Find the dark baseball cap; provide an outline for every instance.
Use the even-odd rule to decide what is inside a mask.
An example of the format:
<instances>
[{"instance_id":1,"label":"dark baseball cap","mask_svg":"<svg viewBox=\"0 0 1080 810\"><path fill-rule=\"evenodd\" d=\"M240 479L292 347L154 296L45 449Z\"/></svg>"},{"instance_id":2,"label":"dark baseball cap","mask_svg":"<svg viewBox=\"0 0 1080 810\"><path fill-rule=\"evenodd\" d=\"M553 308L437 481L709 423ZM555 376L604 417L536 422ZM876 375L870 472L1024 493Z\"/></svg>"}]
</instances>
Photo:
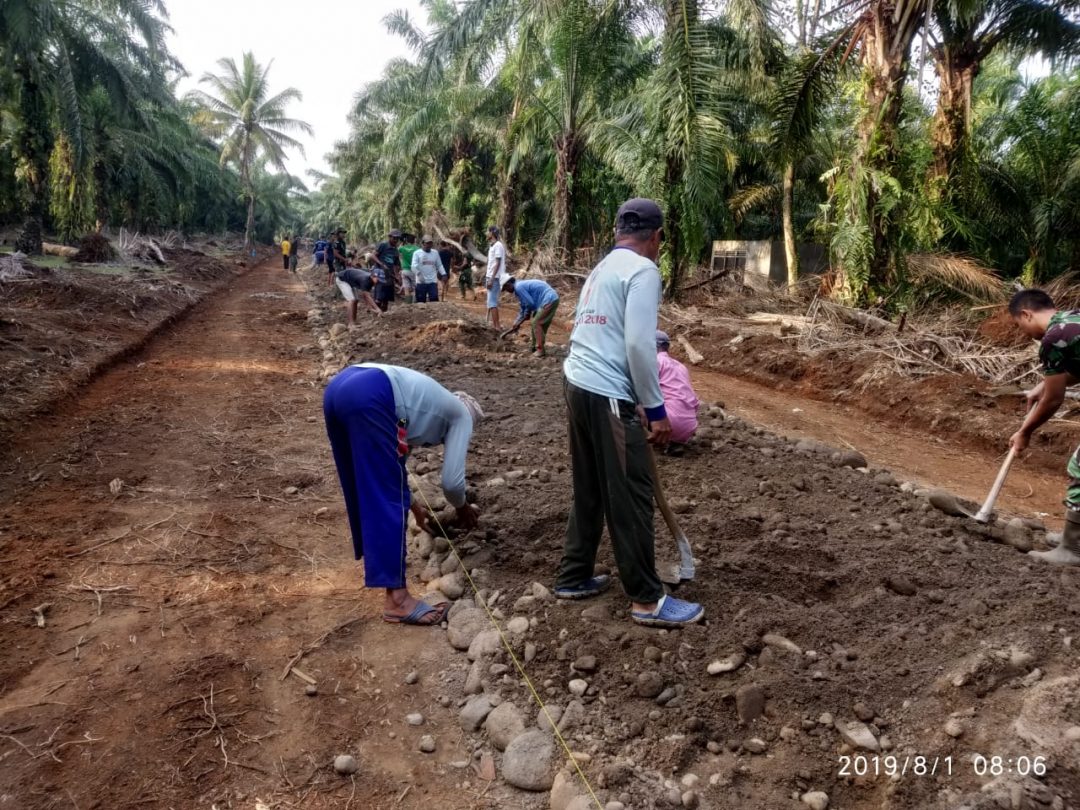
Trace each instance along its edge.
<instances>
[{"instance_id":1,"label":"dark baseball cap","mask_svg":"<svg viewBox=\"0 0 1080 810\"><path fill-rule=\"evenodd\" d=\"M392 238L402 238L404 234L401 230L397 229L393 229L389 232L388 236Z\"/></svg>"},{"instance_id":2,"label":"dark baseball cap","mask_svg":"<svg viewBox=\"0 0 1080 810\"><path fill-rule=\"evenodd\" d=\"M659 230L663 225L663 213L655 201L645 198L635 198L625 202L618 210L616 221L616 227L621 230Z\"/></svg>"}]
</instances>

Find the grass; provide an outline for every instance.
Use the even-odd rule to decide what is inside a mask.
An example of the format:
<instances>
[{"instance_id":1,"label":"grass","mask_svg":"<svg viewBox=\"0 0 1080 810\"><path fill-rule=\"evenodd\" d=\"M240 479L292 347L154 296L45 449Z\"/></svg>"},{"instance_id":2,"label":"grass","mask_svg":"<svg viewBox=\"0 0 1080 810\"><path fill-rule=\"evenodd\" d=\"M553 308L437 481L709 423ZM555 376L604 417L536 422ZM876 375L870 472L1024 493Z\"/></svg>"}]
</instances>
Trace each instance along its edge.
<instances>
[{"instance_id":1,"label":"grass","mask_svg":"<svg viewBox=\"0 0 1080 810\"><path fill-rule=\"evenodd\" d=\"M39 267L51 269L66 269L73 272L87 272L102 275L120 276L133 274L139 272L163 273L167 272L167 268L154 268L148 267L142 268L124 265L113 265L85 264L72 261L64 257L48 255L41 255L30 258L30 262ZM0 255L9 255L14 252L10 246L0 246Z\"/></svg>"},{"instance_id":2,"label":"grass","mask_svg":"<svg viewBox=\"0 0 1080 810\"><path fill-rule=\"evenodd\" d=\"M53 269L68 267L70 263L68 259L64 257L48 255L30 257L30 261L36 266ZM14 248L7 246L0 246L0 255L9 255L14 252Z\"/></svg>"}]
</instances>

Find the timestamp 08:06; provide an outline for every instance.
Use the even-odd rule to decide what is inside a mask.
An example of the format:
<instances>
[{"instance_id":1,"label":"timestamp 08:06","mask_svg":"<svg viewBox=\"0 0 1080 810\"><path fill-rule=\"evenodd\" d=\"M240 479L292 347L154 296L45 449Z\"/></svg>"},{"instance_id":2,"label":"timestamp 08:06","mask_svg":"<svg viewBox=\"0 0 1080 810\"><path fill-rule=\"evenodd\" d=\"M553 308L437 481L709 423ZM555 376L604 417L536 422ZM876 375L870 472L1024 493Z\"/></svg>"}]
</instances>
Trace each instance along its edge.
<instances>
[{"instance_id":1,"label":"timestamp 08:06","mask_svg":"<svg viewBox=\"0 0 1080 810\"><path fill-rule=\"evenodd\" d=\"M1040 756L987 756L980 754L974 754L971 758L973 772L977 776L997 777L1007 774L1014 774L1022 776L1044 776L1047 771L1047 764L1046 757Z\"/></svg>"}]
</instances>

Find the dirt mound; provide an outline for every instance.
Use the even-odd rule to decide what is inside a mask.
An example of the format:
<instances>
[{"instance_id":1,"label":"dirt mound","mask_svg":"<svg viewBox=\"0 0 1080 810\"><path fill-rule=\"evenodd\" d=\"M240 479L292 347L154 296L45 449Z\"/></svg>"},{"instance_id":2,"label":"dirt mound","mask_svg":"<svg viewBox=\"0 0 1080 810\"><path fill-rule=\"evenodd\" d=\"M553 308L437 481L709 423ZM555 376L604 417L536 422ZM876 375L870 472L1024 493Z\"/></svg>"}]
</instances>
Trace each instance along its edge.
<instances>
[{"instance_id":1,"label":"dirt mound","mask_svg":"<svg viewBox=\"0 0 1080 810\"><path fill-rule=\"evenodd\" d=\"M225 279L236 268L219 259L198 251L185 248L177 247L175 248L165 248L161 251L176 273L182 277L210 281Z\"/></svg>"},{"instance_id":2,"label":"dirt mound","mask_svg":"<svg viewBox=\"0 0 1080 810\"><path fill-rule=\"evenodd\" d=\"M412 349L426 349L437 345L441 347L451 344L459 348L469 348L478 349L491 348L497 337L493 331L474 321L468 321L460 318L452 320L438 320L414 329L406 341L405 346Z\"/></svg>"},{"instance_id":3,"label":"dirt mound","mask_svg":"<svg viewBox=\"0 0 1080 810\"><path fill-rule=\"evenodd\" d=\"M117 253L107 238L101 233L96 232L85 235L80 241L78 252L72 257L74 261L82 263L103 263L111 261L117 257Z\"/></svg>"}]
</instances>

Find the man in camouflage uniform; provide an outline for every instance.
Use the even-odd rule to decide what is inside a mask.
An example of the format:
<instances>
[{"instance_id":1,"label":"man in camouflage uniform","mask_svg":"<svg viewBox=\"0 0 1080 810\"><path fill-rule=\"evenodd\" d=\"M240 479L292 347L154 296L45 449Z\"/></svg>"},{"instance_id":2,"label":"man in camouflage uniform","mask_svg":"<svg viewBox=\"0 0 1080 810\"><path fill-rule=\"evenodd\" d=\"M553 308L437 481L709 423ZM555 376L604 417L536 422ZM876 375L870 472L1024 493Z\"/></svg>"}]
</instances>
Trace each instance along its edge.
<instances>
[{"instance_id":1,"label":"man in camouflage uniform","mask_svg":"<svg viewBox=\"0 0 1080 810\"><path fill-rule=\"evenodd\" d=\"M1009 302L1009 314L1023 333L1040 342L1040 361L1043 367L1044 380L1027 393L1028 413L1022 426L1010 439L1010 446L1018 452L1026 449L1034 432L1054 415L1064 400L1067 387L1080 382L1080 310L1059 311L1050 296L1042 290L1030 289L1017 292ZM1061 544L1047 552L1029 552L1032 556L1057 564L1080 565L1080 447L1070 457L1067 469L1070 480L1065 499L1066 521Z\"/></svg>"}]
</instances>

